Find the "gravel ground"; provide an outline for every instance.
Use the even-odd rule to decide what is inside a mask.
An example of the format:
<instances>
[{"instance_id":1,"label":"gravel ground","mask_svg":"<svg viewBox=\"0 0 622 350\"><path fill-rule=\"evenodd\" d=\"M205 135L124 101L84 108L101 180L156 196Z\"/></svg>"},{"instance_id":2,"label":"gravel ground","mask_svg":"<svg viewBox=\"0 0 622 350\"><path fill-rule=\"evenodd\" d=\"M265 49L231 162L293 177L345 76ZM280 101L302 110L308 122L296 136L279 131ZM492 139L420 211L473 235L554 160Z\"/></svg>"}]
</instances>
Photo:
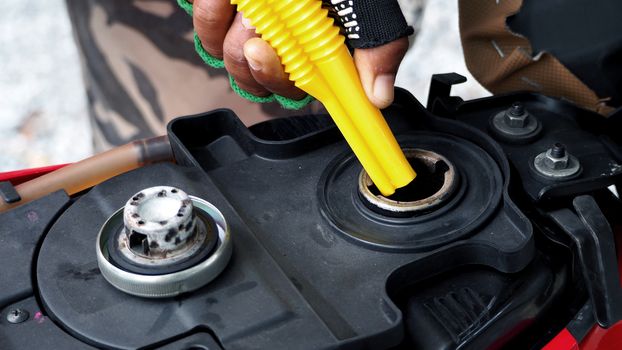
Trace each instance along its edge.
<instances>
[{"instance_id":1,"label":"gravel ground","mask_svg":"<svg viewBox=\"0 0 622 350\"><path fill-rule=\"evenodd\" d=\"M63 0L33 1L35 2L0 1L0 122L0 139L4 141L0 153L0 171L71 162L92 154L90 125L87 116L84 89L81 78L79 59L77 54ZM488 94L469 75L464 64L458 34L457 0L427 0L427 5L416 41L406 57L397 80L397 85L407 88L421 101L426 101L431 74L455 71L468 77L469 82L455 88L454 93L466 99Z\"/></svg>"},{"instance_id":2,"label":"gravel ground","mask_svg":"<svg viewBox=\"0 0 622 350\"><path fill-rule=\"evenodd\" d=\"M90 126L86 114L86 104L78 58L63 0L27 1L0 1L0 121L0 139L4 140L0 157L0 171L74 161L85 157L92 153Z\"/></svg>"}]
</instances>

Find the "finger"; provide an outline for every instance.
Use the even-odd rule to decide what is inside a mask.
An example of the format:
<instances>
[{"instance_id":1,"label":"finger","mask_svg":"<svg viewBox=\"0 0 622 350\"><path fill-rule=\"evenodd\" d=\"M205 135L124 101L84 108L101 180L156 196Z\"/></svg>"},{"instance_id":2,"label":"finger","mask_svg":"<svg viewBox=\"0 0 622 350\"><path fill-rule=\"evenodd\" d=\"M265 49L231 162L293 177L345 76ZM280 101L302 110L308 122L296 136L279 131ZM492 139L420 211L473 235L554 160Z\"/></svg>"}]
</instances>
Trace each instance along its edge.
<instances>
[{"instance_id":1,"label":"finger","mask_svg":"<svg viewBox=\"0 0 622 350\"><path fill-rule=\"evenodd\" d=\"M214 57L221 59L223 58L223 43L228 30L234 18L235 10L234 6L230 4L229 0L193 0L193 22L194 28L205 50Z\"/></svg>"},{"instance_id":2,"label":"finger","mask_svg":"<svg viewBox=\"0 0 622 350\"><path fill-rule=\"evenodd\" d=\"M255 81L271 92L291 99L300 100L306 95L303 91L294 86L294 83L288 79L288 75L284 71L279 58L273 48L266 42L259 38L252 38L245 43L243 48L244 54L248 62L250 70Z\"/></svg>"},{"instance_id":3,"label":"finger","mask_svg":"<svg viewBox=\"0 0 622 350\"><path fill-rule=\"evenodd\" d=\"M379 108L384 108L388 106L393 102L394 96L394 88L395 78L400 64L408 48L408 39L405 37L375 48L363 49L356 49L354 55L355 63L364 89L370 101Z\"/></svg>"},{"instance_id":4,"label":"finger","mask_svg":"<svg viewBox=\"0 0 622 350\"><path fill-rule=\"evenodd\" d=\"M263 87L256 81L251 73L248 63L244 55L243 47L247 40L258 37L254 29L250 29L243 24L242 20L243 18L241 13L238 13L235 18L225 38L224 45L224 55L223 53L225 67L232 76L240 88L247 91L256 96L265 96L269 95L269 91Z\"/></svg>"}]
</instances>

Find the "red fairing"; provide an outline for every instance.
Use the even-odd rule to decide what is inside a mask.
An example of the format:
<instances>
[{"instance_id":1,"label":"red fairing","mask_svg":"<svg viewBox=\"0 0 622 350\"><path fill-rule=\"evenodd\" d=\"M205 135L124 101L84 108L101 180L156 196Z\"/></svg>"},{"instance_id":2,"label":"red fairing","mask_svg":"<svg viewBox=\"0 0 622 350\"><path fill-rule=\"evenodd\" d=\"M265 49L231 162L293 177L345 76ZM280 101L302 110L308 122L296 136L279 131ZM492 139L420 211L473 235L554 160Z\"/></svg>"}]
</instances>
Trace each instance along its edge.
<instances>
[{"instance_id":1,"label":"red fairing","mask_svg":"<svg viewBox=\"0 0 622 350\"><path fill-rule=\"evenodd\" d=\"M576 340L568 330L568 329L564 328L560 333L545 346L544 345L543 350L579 350L578 344Z\"/></svg>"},{"instance_id":2,"label":"red fairing","mask_svg":"<svg viewBox=\"0 0 622 350\"><path fill-rule=\"evenodd\" d=\"M592 329L581 343L580 348L582 350L618 350L622 349L622 322L618 322L612 327L605 329L599 327L595 327Z\"/></svg>"},{"instance_id":3,"label":"red fairing","mask_svg":"<svg viewBox=\"0 0 622 350\"><path fill-rule=\"evenodd\" d=\"M14 186L32 179L63 167L69 164L61 164L59 165L55 165L43 167L27 169L5 172L0 172L0 182L5 181L10 181Z\"/></svg>"}]
</instances>

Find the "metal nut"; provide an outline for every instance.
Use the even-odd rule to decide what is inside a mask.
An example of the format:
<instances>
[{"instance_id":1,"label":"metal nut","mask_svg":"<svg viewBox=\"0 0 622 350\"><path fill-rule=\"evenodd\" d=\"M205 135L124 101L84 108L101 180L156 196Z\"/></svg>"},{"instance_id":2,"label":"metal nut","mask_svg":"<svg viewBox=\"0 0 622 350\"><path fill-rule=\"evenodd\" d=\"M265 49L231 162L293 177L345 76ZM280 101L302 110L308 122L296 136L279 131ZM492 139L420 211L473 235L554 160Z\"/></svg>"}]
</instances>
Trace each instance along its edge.
<instances>
[{"instance_id":1,"label":"metal nut","mask_svg":"<svg viewBox=\"0 0 622 350\"><path fill-rule=\"evenodd\" d=\"M534 159L533 164L535 169L539 174L554 180L561 180L570 178L578 175L581 170L581 165L578 158L567 152L564 146L560 143L556 143L549 149L537 155Z\"/></svg>"},{"instance_id":2,"label":"metal nut","mask_svg":"<svg viewBox=\"0 0 622 350\"><path fill-rule=\"evenodd\" d=\"M515 102L508 108L497 113L491 118L490 123L493 131L503 138L512 140L513 141L524 141L536 137L542 128L540 121L526 110L522 103L518 102Z\"/></svg>"},{"instance_id":3,"label":"metal nut","mask_svg":"<svg viewBox=\"0 0 622 350\"><path fill-rule=\"evenodd\" d=\"M544 159L543 158L544 165L553 170L567 169L569 161L569 158L568 154L564 154L564 156L560 157L556 157L552 155L552 150L550 149L546 151L546 153Z\"/></svg>"},{"instance_id":4,"label":"metal nut","mask_svg":"<svg viewBox=\"0 0 622 350\"><path fill-rule=\"evenodd\" d=\"M522 114L518 115L514 114L511 110L507 110L505 114L505 121L508 126L514 128L523 128L527 124L527 120L529 116L528 113L524 112Z\"/></svg>"}]
</instances>

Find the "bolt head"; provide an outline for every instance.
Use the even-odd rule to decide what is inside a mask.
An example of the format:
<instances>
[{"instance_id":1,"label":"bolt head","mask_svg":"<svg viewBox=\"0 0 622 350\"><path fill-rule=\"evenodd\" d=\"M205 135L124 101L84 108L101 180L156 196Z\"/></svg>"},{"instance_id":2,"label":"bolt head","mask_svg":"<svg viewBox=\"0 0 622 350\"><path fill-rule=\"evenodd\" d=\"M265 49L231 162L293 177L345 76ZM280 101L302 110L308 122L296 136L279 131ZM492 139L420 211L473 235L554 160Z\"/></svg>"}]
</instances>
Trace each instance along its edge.
<instances>
[{"instance_id":1,"label":"bolt head","mask_svg":"<svg viewBox=\"0 0 622 350\"><path fill-rule=\"evenodd\" d=\"M565 156L560 157L556 157L552 155L552 151L550 148L546 153L543 162L544 160L544 165L551 169L555 170L566 169L568 166L569 161L569 157L568 154L563 155Z\"/></svg>"},{"instance_id":2,"label":"bolt head","mask_svg":"<svg viewBox=\"0 0 622 350\"><path fill-rule=\"evenodd\" d=\"M528 121L528 117L529 117L528 113L524 112L521 114L517 114L512 112L512 110L508 110L505 114L504 118L507 125L513 128L524 128L526 125Z\"/></svg>"},{"instance_id":3,"label":"bolt head","mask_svg":"<svg viewBox=\"0 0 622 350\"><path fill-rule=\"evenodd\" d=\"M514 102L508 110L509 113L516 115L521 115L525 113L525 110L523 104L519 102Z\"/></svg>"},{"instance_id":4,"label":"bolt head","mask_svg":"<svg viewBox=\"0 0 622 350\"><path fill-rule=\"evenodd\" d=\"M6 318L9 323L15 324L20 323L25 321L29 318L29 314L26 310L18 308L17 309L13 309L8 312Z\"/></svg>"}]
</instances>

